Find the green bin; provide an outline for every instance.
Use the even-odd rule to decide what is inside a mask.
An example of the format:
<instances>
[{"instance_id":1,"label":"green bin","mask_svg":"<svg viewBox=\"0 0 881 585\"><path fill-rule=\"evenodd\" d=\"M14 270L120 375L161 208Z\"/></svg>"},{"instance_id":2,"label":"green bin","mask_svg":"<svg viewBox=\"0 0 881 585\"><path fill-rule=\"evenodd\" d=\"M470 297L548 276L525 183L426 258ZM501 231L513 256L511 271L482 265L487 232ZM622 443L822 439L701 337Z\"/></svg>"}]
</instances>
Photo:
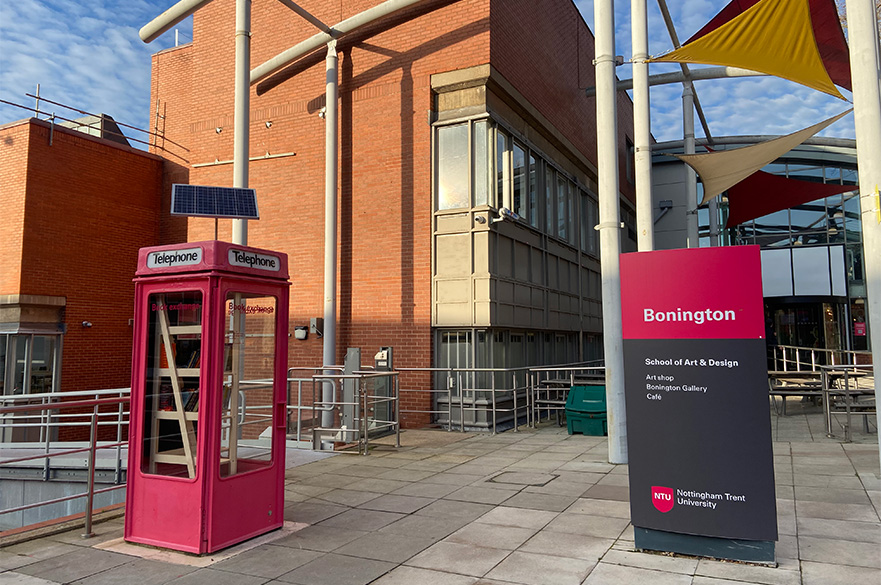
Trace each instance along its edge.
<instances>
[{"instance_id":1,"label":"green bin","mask_svg":"<svg viewBox=\"0 0 881 585\"><path fill-rule=\"evenodd\" d=\"M605 414L600 415L592 414L579 413L572 411L567 411L567 426L568 434L580 433L584 435L597 436L605 436L608 434L607 427L607 419Z\"/></svg>"},{"instance_id":2,"label":"green bin","mask_svg":"<svg viewBox=\"0 0 881 585\"><path fill-rule=\"evenodd\" d=\"M567 429L569 434L579 433L594 436L607 436L607 414L605 386L593 385L589 386L583 385L571 386L567 399L566 406Z\"/></svg>"}]
</instances>

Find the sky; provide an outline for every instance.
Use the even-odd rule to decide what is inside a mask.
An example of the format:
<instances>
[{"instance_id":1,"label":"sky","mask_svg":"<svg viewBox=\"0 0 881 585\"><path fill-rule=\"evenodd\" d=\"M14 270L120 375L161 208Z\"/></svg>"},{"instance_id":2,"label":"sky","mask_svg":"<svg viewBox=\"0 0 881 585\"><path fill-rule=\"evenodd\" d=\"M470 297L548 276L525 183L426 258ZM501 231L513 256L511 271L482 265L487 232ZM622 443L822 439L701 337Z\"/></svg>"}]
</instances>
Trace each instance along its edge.
<instances>
[{"instance_id":1,"label":"sky","mask_svg":"<svg viewBox=\"0 0 881 585\"><path fill-rule=\"evenodd\" d=\"M139 28L174 4L174 0L3 0L0 4L0 99L32 107L35 101L24 94L34 94L38 83L42 97L92 113L105 113L126 124L146 129L149 123L150 101L150 54L174 45L175 35L171 30L149 45L142 42L137 35ZM696 81L697 92L713 136L790 133L823 120L851 107L848 103L785 80L768 77ZM651 91L652 111L652 133L658 141L682 139L681 84L654 87ZM687 39L721 9L729 0L668 0L668 5L681 41ZM656 55L673 49L656 1L648 0L650 54ZM630 60L630 0L616 0L616 53ZM819 135L854 138L853 116L847 116ZM33 115L30 111L0 103L0 125ZM576 0L576 5L593 31L593 0ZM45 103L40 109L67 118L79 117L75 112ZM179 24L180 43L191 41L191 20ZM676 64L652 64L651 74L679 70ZM620 79L632 76L628 62L617 69ZM124 128L129 137L144 138L138 133ZM696 119L698 137L704 134Z\"/></svg>"}]
</instances>

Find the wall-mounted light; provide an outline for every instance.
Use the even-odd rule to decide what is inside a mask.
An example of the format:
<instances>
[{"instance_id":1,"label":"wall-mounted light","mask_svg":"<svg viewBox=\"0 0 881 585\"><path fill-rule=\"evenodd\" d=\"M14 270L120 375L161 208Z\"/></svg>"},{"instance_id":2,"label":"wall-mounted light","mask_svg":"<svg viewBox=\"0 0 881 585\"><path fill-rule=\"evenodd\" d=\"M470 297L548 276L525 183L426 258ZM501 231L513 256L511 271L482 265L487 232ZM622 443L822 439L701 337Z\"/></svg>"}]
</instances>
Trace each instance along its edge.
<instances>
[{"instance_id":1,"label":"wall-mounted light","mask_svg":"<svg viewBox=\"0 0 881 585\"><path fill-rule=\"evenodd\" d=\"M294 326L294 338L299 340L303 340L307 339L308 333L308 327L304 326Z\"/></svg>"},{"instance_id":2,"label":"wall-mounted light","mask_svg":"<svg viewBox=\"0 0 881 585\"><path fill-rule=\"evenodd\" d=\"M86 328L90 328L92 327L92 323L88 321L82 321L82 327Z\"/></svg>"},{"instance_id":3,"label":"wall-mounted light","mask_svg":"<svg viewBox=\"0 0 881 585\"><path fill-rule=\"evenodd\" d=\"M271 120L267 120L265 123L265 127L267 128L271 128L272 124L272 122Z\"/></svg>"},{"instance_id":4,"label":"wall-mounted light","mask_svg":"<svg viewBox=\"0 0 881 585\"><path fill-rule=\"evenodd\" d=\"M323 107L319 110L318 114L320 118L325 118L327 109L325 105L324 107Z\"/></svg>"},{"instance_id":5,"label":"wall-mounted light","mask_svg":"<svg viewBox=\"0 0 881 585\"><path fill-rule=\"evenodd\" d=\"M474 217L474 221L479 224L481 224L481 225L486 223L486 219L484 216L478 215Z\"/></svg>"},{"instance_id":6,"label":"wall-mounted light","mask_svg":"<svg viewBox=\"0 0 881 585\"><path fill-rule=\"evenodd\" d=\"M216 127L215 130L216 133L219 134L223 131L222 127Z\"/></svg>"}]
</instances>

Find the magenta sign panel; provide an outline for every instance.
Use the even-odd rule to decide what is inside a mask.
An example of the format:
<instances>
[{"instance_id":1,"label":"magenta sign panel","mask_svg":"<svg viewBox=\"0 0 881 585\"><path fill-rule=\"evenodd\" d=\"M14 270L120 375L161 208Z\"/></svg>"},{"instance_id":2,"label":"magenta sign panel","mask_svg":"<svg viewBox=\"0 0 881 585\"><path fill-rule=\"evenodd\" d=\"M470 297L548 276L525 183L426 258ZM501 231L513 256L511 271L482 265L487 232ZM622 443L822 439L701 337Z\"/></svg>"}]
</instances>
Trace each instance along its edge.
<instances>
[{"instance_id":1,"label":"magenta sign panel","mask_svg":"<svg viewBox=\"0 0 881 585\"><path fill-rule=\"evenodd\" d=\"M733 539L772 541L777 539L776 510L759 249L756 245L622 254L621 258L622 312L632 525L667 532Z\"/></svg>"}]
</instances>

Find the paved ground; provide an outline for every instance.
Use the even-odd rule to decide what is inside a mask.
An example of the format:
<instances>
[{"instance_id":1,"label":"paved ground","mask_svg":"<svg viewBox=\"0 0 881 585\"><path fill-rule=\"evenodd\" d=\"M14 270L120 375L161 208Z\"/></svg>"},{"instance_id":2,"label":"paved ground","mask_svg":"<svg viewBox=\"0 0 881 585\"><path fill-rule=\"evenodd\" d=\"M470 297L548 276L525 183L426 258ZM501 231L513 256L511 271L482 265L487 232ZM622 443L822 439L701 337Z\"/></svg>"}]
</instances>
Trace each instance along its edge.
<instances>
[{"instance_id":1,"label":"paved ground","mask_svg":"<svg viewBox=\"0 0 881 585\"><path fill-rule=\"evenodd\" d=\"M83 541L76 530L0 549L0 584L40 585L49 583L162 585L259 585L265 583L311 585L599 585L613 584L728 585L748 583L775 585L881 585L881 487L877 436L857 433L849 445L825 437L817 409L791 402L785 419L772 415L780 534L777 567L635 552L629 517L626 466L608 465L605 439L569 434L554 425L493 436L430 431L403 433L401 450L379 445L368 457L338 455L288 469L286 476L286 529L211 557L195 558L122 543L122 519L95 525L97 537Z\"/></svg>"}]
</instances>

